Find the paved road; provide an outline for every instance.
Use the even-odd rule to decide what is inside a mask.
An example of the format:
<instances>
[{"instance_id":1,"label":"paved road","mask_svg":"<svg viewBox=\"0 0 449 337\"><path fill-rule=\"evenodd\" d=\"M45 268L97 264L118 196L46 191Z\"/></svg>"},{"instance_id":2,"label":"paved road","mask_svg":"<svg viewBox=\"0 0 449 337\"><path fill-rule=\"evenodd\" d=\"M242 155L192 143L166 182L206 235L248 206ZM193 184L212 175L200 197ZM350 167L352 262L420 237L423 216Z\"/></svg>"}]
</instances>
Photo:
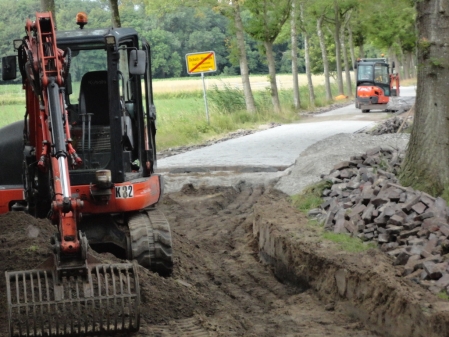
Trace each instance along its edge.
<instances>
[{"instance_id":1,"label":"paved road","mask_svg":"<svg viewBox=\"0 0 449 337\"><path fill-rule=\"evenodd\" d=\"M175 168L194 167L209 168L213 170L239 168L246 166L257 167L286 167L292 165L301 152L318 141L339 133L353 133L374 126L374 121L318 121L314 123L289 124L273 128L192 151L158 160L158 169L164 171Z\"/></svg>"},{"instance_id":2,"label":"paved road","mask_svg":"<svg viewBox=\"0 0 449 337\"><path fill-rule=\"evenodd\" d=\"M242 181L255 184L268 183L285 176L299 164L301 154L312 145L324 142L328 139L334 139L338 142L340 138L335 136L341 134L350 135L374 126L380 120L387 118L390 114L383 112L377 112L363 113L352 104L346 107L338 109L312 117L300 123L284 125L206 147L159 160L157 170L165 176L166 182L165 187L167 192L172 192L180 189L184 184L234 186ZM340 144L330 144L320 151L325 153L324 149L336 146L337 152L344 148L346 152L340 157L332 157L335 153L329 152L328 157L335 161L358 151L357 140L343 138ZM413 94L413 89L402 88L402 95ZM366 140L362 150L371 147L370 141ZM289 193L293 193L288 186L281 189ZM293 185L287 181L286 185Z\"/></svg>"},{"instance_id":3,"label":"paved road","mask_svg":"<svg viewBox=\"0 0 449 337\"><path fill-rule=\"evenodd\" d=\"M315 116L321 118L332 116L344 116L342 115L348 116L348 119L364 118L365 115L369 115L375 113L381 113L386 114L380 110L373 110L369 113L362 113L360 109L356 109L354 104L350 105L350 106L337 109L321 114ZM406 87L400 87L400 96L403 97L407 96L408 97L412 97L416 96L416 88L412 86Z\"/></svg>"}]
</instances>

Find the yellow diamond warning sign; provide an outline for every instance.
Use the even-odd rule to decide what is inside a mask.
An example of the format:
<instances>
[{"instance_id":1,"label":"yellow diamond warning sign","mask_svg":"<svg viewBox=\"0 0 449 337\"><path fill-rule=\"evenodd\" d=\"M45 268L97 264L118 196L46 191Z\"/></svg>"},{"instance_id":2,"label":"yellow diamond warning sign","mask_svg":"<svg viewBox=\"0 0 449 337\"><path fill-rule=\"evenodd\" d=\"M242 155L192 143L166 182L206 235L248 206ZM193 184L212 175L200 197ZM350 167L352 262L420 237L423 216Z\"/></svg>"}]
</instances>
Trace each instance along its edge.
<instances>
[{"instance_id":1,"label":"yellow diamond warning sign","mask_svg":"<svg viewBox=\"0 0 449 337\"><path fill-rule=\"evenodd\" d=\"M216 72L216 63L215 54L212 50L207 52L204 52L187 54L186 56L187 70L188 74L206 73L211 72Z\"/></svg>"}]
</instances>

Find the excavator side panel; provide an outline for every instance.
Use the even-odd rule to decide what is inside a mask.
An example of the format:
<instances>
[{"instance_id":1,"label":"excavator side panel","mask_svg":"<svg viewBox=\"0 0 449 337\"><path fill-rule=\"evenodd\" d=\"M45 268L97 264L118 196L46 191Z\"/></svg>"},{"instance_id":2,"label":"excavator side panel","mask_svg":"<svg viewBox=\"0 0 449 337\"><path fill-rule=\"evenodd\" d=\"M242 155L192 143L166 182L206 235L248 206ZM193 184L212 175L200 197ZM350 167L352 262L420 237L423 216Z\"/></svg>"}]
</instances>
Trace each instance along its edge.
<instances>
[{"instance_id":1,"label":"excavator side panel","mask_svg":"<svg viewBox=\"0 0 449 337\"><path fill-rule=\"evenodd\" d=\"M8 213L15 202L20 202L24 200L23 189L21 186L0 186L0 214Z\"/></svg>"},{"instance_id":2,"label":"excavator side panel","mask_svg":"<svg viewBox=\"0 0 449 337\"><path fill-rule=\"evenodd\" d=\"M152 175L150 177L128 182L114 184L110 198L107 203L96 202L90 195L91 186L73 186L72 191L80 194L80 199L84 201L83 213L88 214L101 214L134 211L144 209L157 203L161 196L161 177L158 175Z\"/></svg>"},{"instance_id":3,"label":"excavator side panel","mask_svg":"<svg viewBox=\"0 0 449 337\"><path fill-rule=\"evenodd\" d=\"M382 88L375 86L359 86L357 89L357 98L360 98L361 101L364 101L365 99L369 99L371 104L384 104L388 103L389 99L389 97L384 95L384 92Z\"/></svg>"}]
</instances>

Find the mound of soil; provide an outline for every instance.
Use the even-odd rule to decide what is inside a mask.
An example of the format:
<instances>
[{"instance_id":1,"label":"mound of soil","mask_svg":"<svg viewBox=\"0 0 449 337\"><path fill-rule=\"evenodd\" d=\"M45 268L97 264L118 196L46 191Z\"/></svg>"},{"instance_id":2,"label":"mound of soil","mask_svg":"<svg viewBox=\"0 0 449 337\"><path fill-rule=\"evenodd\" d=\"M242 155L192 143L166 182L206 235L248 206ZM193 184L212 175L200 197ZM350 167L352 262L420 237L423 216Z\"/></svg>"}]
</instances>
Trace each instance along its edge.
<instances>
[{"instance_id":1,"label":"mound of soil","mask_svg":"<svg viewBox=\"0 0 449 337\"><path fill-rule=\"evenodd\" d=\"M0 272L2 276L7 271L31 270L35 268L52 256L50 242L50 238L57 230L48 220L35 218L21 212L11 212L0 216L2 230L0 237L1 246L0 251ZM194 288L188 288L173 278L164 278L139 266L138 270L141 293L143 325L168 323L170 320L189 317L193 316L197 308L202 308L204 313L212 312L213 303ZM5 279L1 276L0 281L0 336L8 336L6 302L6 286ZM108 253L91 253L103 263L121 262L116 257Z\"/></svg>"},{"instance_id":2,"label":"mound of soil","mask_svg":"<svg viewBox=\"0 0 449 337\"><path fill-rule=\"evenodd\" d=\"M24 270L29 270L34 268L46 260L50 255L50 237L54 235L55 229L48 221L36 219L22 212L11 212L6 214L0 215L0 224L1 228L0 235L0 301L0 336L7 336L6 284L4 276L5 271Z\"/></svg>"}]
</instances>

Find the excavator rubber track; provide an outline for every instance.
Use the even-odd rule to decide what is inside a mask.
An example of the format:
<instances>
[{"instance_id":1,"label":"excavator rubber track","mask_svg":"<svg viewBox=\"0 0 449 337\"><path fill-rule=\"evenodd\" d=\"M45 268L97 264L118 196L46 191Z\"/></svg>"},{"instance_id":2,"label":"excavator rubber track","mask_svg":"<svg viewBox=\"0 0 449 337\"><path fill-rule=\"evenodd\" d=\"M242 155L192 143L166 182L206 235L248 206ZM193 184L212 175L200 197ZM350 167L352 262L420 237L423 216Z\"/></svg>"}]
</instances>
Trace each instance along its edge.
<instances>
[{"instance_id":1,"label":"excavator rubber track","mask_svg":"<svg viewBox=\"0 0 449 337\"><path fill-rule=\"evenodd\" d=\"M130 216L128 223L131 241L132 257L142 266L158 273L163 276L168 276L173 272L172 240L170 228L168 221L163 213L159 210L155 208L149 208L142 212L137 212Z\"/></svg>"},{"instance_id":2,"label":"excavator rubber track","mask_svg":"<svg viewBox=\"0 0 449 337\"><path fill-rule=\"evenodd\" d=\"M123 332L133 332L138 331L140 323L140 296L138 278L135 263L120 263L118 264L95 264L89 267L86 275L57 277L56 273L54 268L12 272L6 272L8 311L10 336L95 336L99 335L110 336Z\"/></svg>"}]
</instances>

